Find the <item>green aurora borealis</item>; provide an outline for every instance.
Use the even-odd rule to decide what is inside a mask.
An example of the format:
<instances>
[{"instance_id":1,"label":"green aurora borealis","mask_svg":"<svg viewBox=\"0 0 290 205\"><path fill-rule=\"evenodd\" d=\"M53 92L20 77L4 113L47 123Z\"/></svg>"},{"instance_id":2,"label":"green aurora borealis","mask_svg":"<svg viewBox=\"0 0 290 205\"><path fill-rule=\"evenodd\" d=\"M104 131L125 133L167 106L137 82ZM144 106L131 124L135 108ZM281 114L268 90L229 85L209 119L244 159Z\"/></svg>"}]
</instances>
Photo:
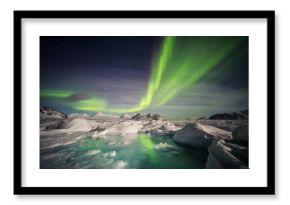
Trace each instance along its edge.
<instances>
[{"instance_id":1,"label":"green aurora borealis","mask_svg":"<svg viewBox=\"0 0 290 205\"><path fill-rule=\"evenodd\" d=\"M63 99L63 103L71 109L76 111L95 112L128 113L143 111L152 108L156 109L168 104L181 93L200 84L213 84L217 81L223 81L229 75L235 72L235 67L244 56L247 56L248 50L243 49L237 50L244 44L248 43L247 37L195 37L180 37L168 36L162 38L160 46L153 54L147 87L144 93L136 104L128 107L111 107L108 99L104 96L99 96L92 92L86 90L54 89L41 87L41 97L53 99ZM68 101L64 100L79 92L88 93L90 97L83 99ZM216 71L217 67L220 70Z\"/></svg>"}]
</instances>

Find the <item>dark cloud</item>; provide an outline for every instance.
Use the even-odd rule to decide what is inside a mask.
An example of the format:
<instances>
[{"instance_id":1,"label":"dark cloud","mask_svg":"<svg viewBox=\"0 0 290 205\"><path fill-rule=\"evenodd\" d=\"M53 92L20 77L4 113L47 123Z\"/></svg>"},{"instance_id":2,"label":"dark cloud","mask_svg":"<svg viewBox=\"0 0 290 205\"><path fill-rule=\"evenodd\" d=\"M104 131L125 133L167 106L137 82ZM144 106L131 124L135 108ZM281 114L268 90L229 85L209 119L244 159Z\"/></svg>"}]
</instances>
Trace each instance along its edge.
<instances>
[{"instance_id":1,"label":"dark cloud","mask_svg":"<svg viewBox=\"0 0 290 205\"><path fill-rule=\"evenodd\" d=\"M92 96L86 93L77 93L70 95L67 99L68 101L73 102L81 100L83 100L91 98Z\"/></svg>"}]
</instances>

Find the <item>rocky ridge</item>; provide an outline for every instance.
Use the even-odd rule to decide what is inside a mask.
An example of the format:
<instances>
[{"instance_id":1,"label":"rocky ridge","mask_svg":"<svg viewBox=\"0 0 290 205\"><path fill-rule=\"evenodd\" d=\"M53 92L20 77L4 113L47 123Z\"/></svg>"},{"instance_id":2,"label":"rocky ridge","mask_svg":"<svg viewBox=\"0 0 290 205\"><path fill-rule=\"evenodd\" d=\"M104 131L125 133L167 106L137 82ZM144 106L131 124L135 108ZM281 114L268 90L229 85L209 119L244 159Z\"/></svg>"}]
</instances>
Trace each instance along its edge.
<instances>
[{"instance_id":1,"label":"rocky ridge","mask_svg":"<svg viewBox=\"0 0 290 205\"><path fill-rule=\"evenodd\" d=\"M228 113L221 113L215 114L209 117L210 120L247 120L248 118L248 110L241 110L243 111Z\"/></svg>"},{"instance_id":2,"label":"rocky ridge","mask_svg":"<svg viewBox=\"0 0 290 205\"><path fill-rule=\"evenodd\" d=\"M54 108L43 106L41 106L40 109L40 120L51 119L66 119L68 116L66 114L59 111L52 109Z\"/></svg>"}]
</instances>

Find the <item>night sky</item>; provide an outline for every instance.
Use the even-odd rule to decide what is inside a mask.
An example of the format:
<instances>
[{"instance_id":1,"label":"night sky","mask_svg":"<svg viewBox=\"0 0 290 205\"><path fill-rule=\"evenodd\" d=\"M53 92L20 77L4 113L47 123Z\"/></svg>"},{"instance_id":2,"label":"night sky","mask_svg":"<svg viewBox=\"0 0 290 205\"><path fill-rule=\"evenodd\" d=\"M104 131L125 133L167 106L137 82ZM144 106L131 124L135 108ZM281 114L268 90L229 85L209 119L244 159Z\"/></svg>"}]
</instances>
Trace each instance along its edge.
<instances>
[{"instance_id":1,"label":"night sky","mask_svg":"<svg viewBox=\"0 0 290 205\"><path fill-rule=\"evenodd\" d=\"M207 116L215 113L236 111L248 109L248 37L217 37L213 36L193 37L155 37L151 36L141 37L125 36L115 37L96 37L41 36L40 41L40 105L49 106L66 113L76 112L81 113L94 113L99 112L119 114L141 112L146 113L150 112L158 113L172 119Z\"/></svg>"}]
</instances>

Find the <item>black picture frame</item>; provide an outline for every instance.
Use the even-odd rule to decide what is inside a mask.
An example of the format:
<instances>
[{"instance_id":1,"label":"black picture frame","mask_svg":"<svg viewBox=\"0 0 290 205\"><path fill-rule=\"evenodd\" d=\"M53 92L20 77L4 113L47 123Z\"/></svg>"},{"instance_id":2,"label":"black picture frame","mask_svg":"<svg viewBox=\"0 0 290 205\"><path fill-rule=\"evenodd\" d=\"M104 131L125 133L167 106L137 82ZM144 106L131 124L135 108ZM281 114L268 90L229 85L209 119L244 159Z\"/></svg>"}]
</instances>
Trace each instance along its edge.
<instances>
[{"instance_id":1,"label":"black picture frame","mask_svg":"<svg viewBox=\"0 0 290 205\"><path fill-rule=\"evenodd\" d=\"M275 194L275 101L275 11L14 11L14 194L21 195L45 195L49 194L60 195L64 194L69 195L90 195L94 194L105 195L111 194L118 195L130 194L131 195L142 195L146 194L155 195L193 195L191 194L206 195L208 194L215 195L225 194L230 195L239 195L243 194L252 195L264 195ZM21 159L22 152L21 148L22 140L22 112L21 108L22 104L22 83L21 78L22 74L21 61L22 63L21 44L21 23L23 18L39 18L43 19L50 18L223 18L246 19L250 18L267 20L267 130L267 187L22 187L22 173L21 168L23 163Z\"/></svg>"}]
</instances>

